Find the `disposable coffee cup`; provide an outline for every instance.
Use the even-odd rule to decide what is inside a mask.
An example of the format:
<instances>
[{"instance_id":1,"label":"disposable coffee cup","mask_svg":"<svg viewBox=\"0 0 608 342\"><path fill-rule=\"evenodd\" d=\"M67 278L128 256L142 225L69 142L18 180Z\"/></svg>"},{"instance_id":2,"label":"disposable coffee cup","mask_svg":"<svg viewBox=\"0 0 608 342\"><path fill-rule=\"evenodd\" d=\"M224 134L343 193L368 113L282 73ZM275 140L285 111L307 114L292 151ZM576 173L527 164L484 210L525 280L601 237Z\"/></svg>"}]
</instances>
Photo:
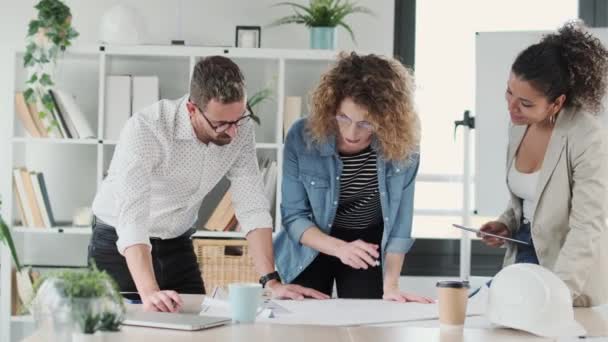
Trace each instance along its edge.
<instances>
[{"instance_id":1,"label":"disposable coffee cup","mask_svg":"<svg viewBox=\"0 0 608 342\"><path fill-rule=\"evenodd\" d=\"M468 281L441 281L436 284L438 295L439 317L440 325L448 327L456 327L463 326L465 321L468 296L468 290L470 286Z\"/></svg>"}]
</instances>

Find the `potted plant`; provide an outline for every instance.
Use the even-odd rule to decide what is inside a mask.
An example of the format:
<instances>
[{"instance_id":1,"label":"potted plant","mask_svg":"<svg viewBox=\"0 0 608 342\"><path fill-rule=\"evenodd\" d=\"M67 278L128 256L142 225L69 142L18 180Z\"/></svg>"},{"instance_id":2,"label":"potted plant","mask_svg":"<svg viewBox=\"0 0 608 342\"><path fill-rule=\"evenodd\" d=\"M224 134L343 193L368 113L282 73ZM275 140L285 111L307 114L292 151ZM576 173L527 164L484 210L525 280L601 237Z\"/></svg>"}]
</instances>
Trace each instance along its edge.
<instances>
[{"instance_id":1,"label":"potted plant","mask_svg":"<svg viewBox=\"0 0 608 342\"><path fill-rule=\"evenodd\" d=\"M261 124L260 118L254 113L253 109L267 100L271 100L273 92L271 86L266 86L266 87L258 91L251 96L247 101L247 108L250 113L253 120L259 125Z\"/></svg>"},{"instance_id":2,"label":"potted plant","mask_svg":"<svg viewBox=\"0 0 608 342\"><path fill-rule=\"evenodd\" d=\"M26 303L30 301L33 295L33 291L32 282L30 276L30 272L29 268L23 267L19 261L15 245L10 229L3 219L0 212L0 242L4 242L9 249L16 271L17 285L18 289L17 290L23 303ZM0 198L0 210L2 206L2 202Z\"/></svg>"},{"instance_id":3,"label":"potted plant","mask_svg":"<svg viewBox=\"0 0 608 342\"><path fill-rule=\"evenodd\" d=\"M118 331L124 316L125 307L115 282L105 271L99 271L94 265L85 271L71 270L56 272L43 277L35 284L36 296L33 304L35 319L39 328L46 329L51 329L49 333L57 339L69 340L81 342L88 341L98 341L103 335L95 332L111 332Z\"/></svg>"},{"instance_id":4,"label":"potted plant","mask_svg":"<svg viewBox=\"0 0 608 342\"><path fill-rule=\"evenodd\" d=\"M354 34L350 26L345 22L345 18L351 14L360 13L374 15L371 10L348 0L310 0L308 7L294 2L284 2L276 4L275 6L290 6L293 10L295 14L281 18L270 24L270 26L276 26L286 24L303 24L310 28L310 40L311 48L316 49L335 49L337 40L336 27L341 26L349 32L352 40L356 43Z\"/></svg>"},{"instance_id":5,"label":"potted plant","mask_svg":"<svg viewBox=\"0 0 608 342\"><path fill-rule=\"evenodd\" d=\"M30 21L28 27L26 50L23 57L23 62L28 74L27 88L23 94L28 103L36 103L39 117L47 124L47 131L52 132L53 128L58 129L58 123L50 114L54 108L54 104L48 89L54 85L53 78L55 66L58 58L79 34L71 25L72 17L70 8L59 0L41 0L34 6L38 11L37 18Z\"/></svg>"}]
</instances>

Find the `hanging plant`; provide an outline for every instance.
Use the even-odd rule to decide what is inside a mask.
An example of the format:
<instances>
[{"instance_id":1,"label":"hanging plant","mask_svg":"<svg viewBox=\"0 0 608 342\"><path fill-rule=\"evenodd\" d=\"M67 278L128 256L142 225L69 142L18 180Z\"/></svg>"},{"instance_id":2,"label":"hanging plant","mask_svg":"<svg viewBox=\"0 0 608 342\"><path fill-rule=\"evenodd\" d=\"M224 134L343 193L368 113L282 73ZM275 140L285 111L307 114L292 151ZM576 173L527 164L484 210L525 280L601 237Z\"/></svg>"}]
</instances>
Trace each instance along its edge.
<instances>
[{"instance_id":1,"label":"hanging plant","mask_svg":"<svg viewBox=\"0 0 608 342\"><path fill-rule=\"evenodd\" d=\"M38 11L38 17L29 23L28 27L26 51L23 57L24 66L28 71L27 88L23 94L28 103L40 103L38 114L41 119L50 123L46 130L50 131L54 128L58 128L58 123L48 115L54 108L53 100L49 93L49 89L54 85L52 75L58 58L79 34L71 25L72 15L69 7L59 0L40 0L35 7Z\"/></svg>"}]
</instances>

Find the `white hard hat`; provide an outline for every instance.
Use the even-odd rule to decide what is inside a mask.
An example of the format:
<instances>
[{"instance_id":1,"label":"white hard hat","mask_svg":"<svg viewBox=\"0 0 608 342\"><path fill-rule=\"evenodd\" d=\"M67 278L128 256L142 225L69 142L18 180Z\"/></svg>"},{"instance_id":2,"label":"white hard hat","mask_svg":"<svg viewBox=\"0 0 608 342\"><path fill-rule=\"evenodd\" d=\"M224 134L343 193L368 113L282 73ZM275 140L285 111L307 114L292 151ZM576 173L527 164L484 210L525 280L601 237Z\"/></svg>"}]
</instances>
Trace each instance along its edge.
<instances>
[{"instance_id":1,"label":"white hard hat","mask_svg":"<svg viewBox=\"0 0 608 342\"><path fill-rule=\"evenodd\" d=\"M112 7L103 14L100 25L100 41L106 44L129 45L139 45L143 43L144 37L144 26L141 18L131 7L120 4Z\"/></svg>"},{"instance_id":2,"label":"white hard hat","mask_svg":"<svg viewBox=\"0 0 608 342\"><path fill-rule=\"evenodd\" d=\"M491 284L486 311L486 316L492 323L507 327L526 331L543 337L581 336L586 334L584 329L574 318L571 295L565 283L552 272L536 264L522 263L511 265L501 270L494 278Z\"/></svg>"}]
</instances>

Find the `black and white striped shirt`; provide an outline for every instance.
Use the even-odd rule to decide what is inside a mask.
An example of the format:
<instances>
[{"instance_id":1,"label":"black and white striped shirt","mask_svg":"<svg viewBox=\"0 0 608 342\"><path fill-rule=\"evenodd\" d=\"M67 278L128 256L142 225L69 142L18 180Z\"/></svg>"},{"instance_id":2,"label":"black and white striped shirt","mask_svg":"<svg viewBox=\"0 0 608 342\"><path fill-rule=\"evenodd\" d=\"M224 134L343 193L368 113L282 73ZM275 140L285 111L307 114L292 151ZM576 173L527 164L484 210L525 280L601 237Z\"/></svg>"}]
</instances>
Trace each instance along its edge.
<instances>
[{"instance_id":1,"label":"black and white striped shirt","mask_svg":"<svg viewBox=\"0 0 608 342\"><path fill-rule=\"evenodd\" d=\"M369 146L368 148L354 155L341 155L340 157L343 163L343 167L340 179L340 194L337 212L333 224L334 228L362 229L374 227L381 223L381 206L378 188L377 169L377 154Z\"/></svg>"}]
</instances>

